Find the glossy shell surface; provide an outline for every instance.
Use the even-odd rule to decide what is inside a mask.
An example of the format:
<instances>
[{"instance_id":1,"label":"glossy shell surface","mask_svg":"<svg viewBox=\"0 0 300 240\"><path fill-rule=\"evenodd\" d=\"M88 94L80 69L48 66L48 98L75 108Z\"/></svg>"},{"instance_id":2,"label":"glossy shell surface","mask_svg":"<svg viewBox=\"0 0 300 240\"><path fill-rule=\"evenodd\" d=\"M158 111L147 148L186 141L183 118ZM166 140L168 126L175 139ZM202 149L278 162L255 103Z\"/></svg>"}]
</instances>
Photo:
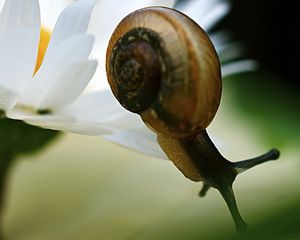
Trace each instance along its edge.
<instances>
[{"instance_id":1,"label":"glossy shell surface","mask_svg":"<svg viewBox=\"0 0 300 240\"><path fill-rule=\"evenodd\" d=\"M220 102L222 87L219 59L213 46L206 33L192 20L178 11L166 8L152 7L139 10L125 17L115 30L110 40L107 52L106 64L108 79L113 93L123 106L129 110L140 114L147 126L157 133L174 138L180 138L192 135L199 131L203 130L210 124L216 113ZM134 47L138 49L136 54L128 54L128 59L124 60L126 56L125 52ZM122 78L126 80L122 87L121 83ZM144 51L145 57L140 56ZM132 61L132 57L139 58ZM121 57L118 52L122 52Z\"/></svg>"}]
</instances>

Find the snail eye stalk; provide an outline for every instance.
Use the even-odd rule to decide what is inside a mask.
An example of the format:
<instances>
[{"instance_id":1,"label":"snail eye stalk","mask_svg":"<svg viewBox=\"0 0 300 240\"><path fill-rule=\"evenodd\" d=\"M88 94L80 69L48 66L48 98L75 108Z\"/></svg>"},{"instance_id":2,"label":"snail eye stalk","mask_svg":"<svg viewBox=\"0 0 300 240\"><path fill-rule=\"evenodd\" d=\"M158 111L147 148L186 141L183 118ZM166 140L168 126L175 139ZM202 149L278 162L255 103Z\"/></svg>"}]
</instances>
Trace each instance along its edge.
<instances>
[{"instance_id":1,"label":"snail eye stalk","mask_svg":"<svg viewBox=\"0 0 300 240\"><path fill-rule=\"evenodd\" d=\"M113 33L108 46L106 60L106 68L109 83L113 93L123 107L132 112L139 114L147 126L157 134L157 140L162 149L183 175L193 181L203 181L203 186L198 196L203 197L211 187L216 188L221 194L227 204L236 226L238 232L244 231L247 227L239 212L232 187L233 182L238 174L261 163L279 158L279 151L274 149L265 154L255 158L234 163L223 157L208 136L206 129L213 119L219 106L222 89L221 73L219 60L213 45L205 32L191 19L177 11L168 8L153 7L142 9L130 14L122 20Z\"/></svg>"}]
</instances>

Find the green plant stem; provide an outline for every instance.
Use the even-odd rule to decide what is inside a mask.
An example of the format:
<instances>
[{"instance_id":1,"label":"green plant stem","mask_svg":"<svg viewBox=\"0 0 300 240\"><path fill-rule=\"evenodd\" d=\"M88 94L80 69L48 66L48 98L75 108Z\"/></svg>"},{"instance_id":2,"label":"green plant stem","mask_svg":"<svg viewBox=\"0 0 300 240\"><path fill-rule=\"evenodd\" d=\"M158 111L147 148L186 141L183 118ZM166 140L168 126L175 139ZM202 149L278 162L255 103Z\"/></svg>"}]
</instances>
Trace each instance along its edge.
<instances>
[{"instance_id":1,"label":"green plant stem","mask_svg":"<svg viewBox=\"0 0 300 240\"><path fill-rule=\"evenodd\" d=\"M6 154L4 154L0 156L0 240L4 240L3 229L3 222L2 224L3 217L3 213L5 204L6 188L7 178L9 174L11 168L14 162L15 157L11 156L13 155Z\"/></svg>"}]
</instances>

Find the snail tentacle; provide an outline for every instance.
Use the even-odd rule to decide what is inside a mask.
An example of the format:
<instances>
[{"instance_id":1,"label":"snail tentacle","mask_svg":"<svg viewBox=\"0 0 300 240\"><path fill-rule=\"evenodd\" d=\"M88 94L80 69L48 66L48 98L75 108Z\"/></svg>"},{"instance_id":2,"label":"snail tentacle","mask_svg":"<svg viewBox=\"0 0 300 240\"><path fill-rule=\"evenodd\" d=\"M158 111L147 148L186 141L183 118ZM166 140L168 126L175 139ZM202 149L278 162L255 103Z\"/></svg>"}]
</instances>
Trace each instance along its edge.
<instances>
[{"instance_id":1,"label":"snail tentacle","mask_svg":"<svg viewBox=\"0 0 300 240\"><path fill-rule=\"evenodd\" d=\"M270 160L276 160L279 158L280 154L280 152L276 149L271 149L271 150L264 154L255 158L250 159L237 162L234 163L234 166L238 173L244 172L245 171L255 166Z\"/></svg>"},{"instance_id":2,"label":"snail tentacle","mask_svg":"<svg viewBox=\"0 0 300 240\"><path fill-rule=\"evenodd\" d=\"M204 182L201 190L200 190L198 195L201 197L205 197L205 196L207 192L211 187L209 184L205 183Z\"/></svg>"}]
</instances>

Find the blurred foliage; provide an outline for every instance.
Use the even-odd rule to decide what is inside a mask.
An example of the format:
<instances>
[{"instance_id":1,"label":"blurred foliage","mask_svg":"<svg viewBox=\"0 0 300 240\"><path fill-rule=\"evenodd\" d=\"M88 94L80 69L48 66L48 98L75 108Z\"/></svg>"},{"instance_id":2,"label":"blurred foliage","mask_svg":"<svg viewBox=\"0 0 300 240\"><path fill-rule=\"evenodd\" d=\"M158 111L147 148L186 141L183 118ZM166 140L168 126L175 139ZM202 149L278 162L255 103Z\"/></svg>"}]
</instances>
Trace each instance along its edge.
<instances>
[{"instance_id":1,"label":"blurred foliage","mask_svg":"<svg viewBox=\"0 0 300 240\"><path fill-rule=\"evenodd\" d=\"M34 152L40 149L46 145L50 140L59 135L57 131L48 130L32 126L29 125L20 121L12 120L4 118L0 120L0 159L8 158L12 158L16 157L21 154Z\"/></svg>"},{"instance_id":2,"label":"blurred foliage","mask_svg":"<svg viewBox=\"0 0 300 240\"><path fill-rule=\"evenodd\" d=\"M261 70L262 71L236 75L229 78L223 83L230 88L232 97L234 98L233 104L239 112L252 121L255 121L256 126L260 128L261 132L267 141L277 147L285 147L292 142L299 141L300 139L300 115L299 100L297 96L298 89L294 88L287 84L282 84L282 79L268 72Z\"/></svg>"},{"instance_id":3,"label":"blurred foliage","mask_svg":"<svg viewBox=\"0 0 300 240\"><path fill-rule=\"evenodd\" d=\"M300 132L299 83L297 75L297 71L299 67L299 31L300 21L299 14L293 11L297 9L295 1L283 2L279 0L269 1L254 0L252 1L245 1L231 0L232 6L230 13L215 27L218 29L225 29L229 30L234 38L234 41L241 42L246 45L246 50L242 58L257 60L261 69L257 72L236 75L224 81L232 91L234 98L233 104L236 106L238 111L255 123L267 141L277 147L285 147L292 142L299 141Z\"/></svg>"},{"instance_id":4,"label":"blurred foliage","mask_svg":"<svg viewBox=\"0 0 300 240\"><path fill-rule=\"evenodd\" d=\"M208 216L208 221L204 222L200 220L199 213L192 215L188 215L188 218L184 218L184 215L180 215L180 219L174 215L171 219L165 219L158 224L145 229L141 232L137 233L137 235L129 239L139 240L162 239L183 240L181 239L196 240L200 239L213 240L273 240L294 239L292 240L300 239L300 196L296 197L293 202L275 211L267 212L262 215L258 213L258 216L252 219L252 223L245 232L239 233L235 232L233 224L229 225L217 219L217 212L210 213L215 217L213 222Z\"/></svg>"},{"instance_id":5,"label":"blurred foliage","mask_svg":"<svg viewBox=\"0 0 300 240\"><path fill-rule=\"evenodd\" d=\"M20 121L12 120L5 118L0 120L0 175L2 179L5 175L7 169L13 160L17 157L22 154L32 153L37 151L46 145L53 139L58 136L58 132L49 130L42 129L37 127L31 126L27 124Z\"/></svg>"},{"instance_id":6,"label":"blurred foliage","mask_svg":"<svg viewBox=\"0 0 300 240\"><path fill-rule=\"evenodd\" d=\"M284 209L280 209L279 211L270 213L267 218L261 219L257 219L256 224L250 227L247 232L241 235L237 235L234 237L223 238L230 240L239 240L241 239L246 240L250 240L254 239L259 240L265 240L270 239L274 240L291 239L295 239L295 240L300 238L300 199L299 197L295 199L294 203L289 205Z\"/></svg>"},{"instance_id":7,"label":"blurred foliage","mask_svg":"<svg viewBox=\"0 0 300 240\"><path fill-rule=\"evenodd\" d=\"M300 20L298 12L297 1L288 1L284 2L279 0L269 1L254 0L250 1L231 0L232 8L228 16L221 23L220 27L230 30L234 35L236 40L246 44L248 51L245 57L256 59L265 67L270 70L283 77L284 83L299 86L299 81L295 77L299 68L299 32Z\"/></svg>"},{"instance_id":8,"label":"blurred foliage","mask_svg":"<svg viewBox=\"0 0 300 240\"><path fill-rule=\"evenodd\" d=\"M243 57L255 59L266 69L281 77L281 85L299 86L299 82L297 76L297 72L299 68L299 42L299 35L300 18L297 9L297 1L282 1L278 0L270 1L265 1L257 0L247 1L231 0L232 6L230 13L217 27L221 29L228 29L234 36L236 41L239 41L246 45L247 51Z\"/></svg>"}]
</instances>

